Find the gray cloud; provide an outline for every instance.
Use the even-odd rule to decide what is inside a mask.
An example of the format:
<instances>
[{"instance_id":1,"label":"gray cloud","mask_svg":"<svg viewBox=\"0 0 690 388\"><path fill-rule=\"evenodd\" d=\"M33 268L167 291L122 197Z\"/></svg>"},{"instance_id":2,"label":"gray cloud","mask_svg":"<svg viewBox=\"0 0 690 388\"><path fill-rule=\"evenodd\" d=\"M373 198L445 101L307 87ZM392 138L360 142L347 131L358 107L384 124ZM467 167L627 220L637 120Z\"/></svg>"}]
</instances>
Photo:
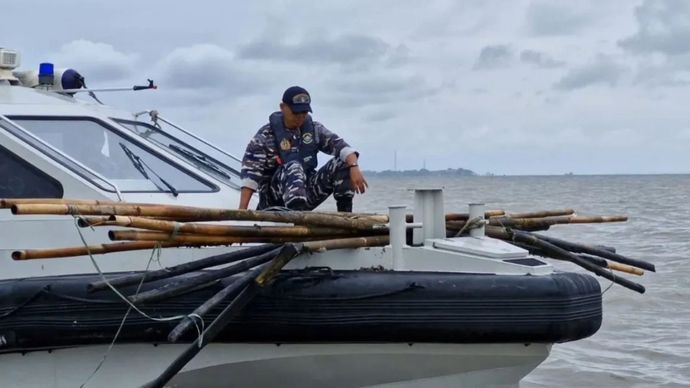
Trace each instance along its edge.
<instances>
[{"instance_id":1,"label":"gray cloud","mask_svg":"<svg viewBox=\"0 0 690 388\"><path fill-rule=\"evenodd\" d=\"M512 51L508 45L491 45L483 48L475 62L473 69L478 70L496 69L509 66L512 56Z\"/></svg>"},{"instance_id":2,"label":"gray cloud","mask_svg":"<svg viewBox=\"0 0 690 388\"><path fill-rule=\"evenodd\" d=\"M559 2L560 3L536 1L531 3L527 9L526 15L528 32L532 35L542 36L543 35L566 35L576 32L586 25L589 19L587 15L580 11L572 8L573 3Z\"/></svg>"},{"instance_id":3,"label":"gray cloud","mask_svg":"<svg viewBox=\"0 0 690 388\"><path fill-rule=\"evenodd\" d=\"M635 34L618 42L621 47L635 53L652 53L656 52L671 55L676 55L690 53L690 6L690 2L683 0L646 0L635 9L635 16L637 20L638 30Z\"/></svg>"},{"instance_id":4,"label":"gray cloud","mask_svg":"<svg viewBox=\"0 0 690 388\"><path fill-rule=\"evenodd\" d=\"M654 88L661 87L684 87L690 85L690 78L687 71L678 70L678 65L683 66L688 64L684 63L673 63L673 64L667 62L663 64L648 64L644 63L639 66L634 81L635 83ZM680 62L684 62L689 59L684 57L684 61L677 57Z\"/></svg>"},{"instance_id":5,"label":"gray cloud","mask_svg":"<svg viewBox=\"0 0 690 388\"><path fill-rule=\"evenodd\" d=\"M343 107L354 108L373 105L399 105L409 103L416 103L439 92L442 88L430 86L422 76L416 75L399 74L382 71L382 72L363 75L354 75L345 78L339 77L329 82L329 87L333 92L326 99L331 102Z\"/></svg>"},{"instance_id":6,"label":"gray cloud","mask_svg":"<svg viewBox=\"0 0 690 388\"><path fill-rule=\"evenodd\" d=\"M308 88L314 97L316 117L360 149L366 169L390 168L394 148L412 168L419 168L424 157L433 168L456 166L500 173L525 173L688 172L688 113L681 102L690 99L690 79L690 50L685 49L687 8L682 1L595 1L573 2L540 0L461 2L441 0L418 6L402 1L311 2L308 7L298 0L271 2L215 2L213 12L202 6L179 9L162 0L104 2L23 0L3 3L3 15L23 15L28 8L42 7L31 15L32 29L26 31L26 17L5 17L1 26L2 45L22 50L23 68L36 68L39 62L54 61L57 67L71 66L85 74L90 87L130 85L151 77L161 85L158 92L98 94L100 99L131 112L154 107L168 117L240 156L247 142L277 106L283 88L297 83ZM475 71L471 68L485 45L505 44L513 52L483 57L481 64L508 65L497 71ZM141 14L157 15L143 23L124 23L135 8ZM654 157L631 161L626 155L647 153L662 149ZM565 152L545 165L544 159L557 145ZM538 66L551 66L550 60L567 62L564 67L547 71ZM505 150L487 159L485 149ZM596 53L608 53L608 59L597 60Z\"/></svg>"},{"instance_id":7,"label":"gray cloud","mask_svg":"<svg viewBox=\"0 0 690 388\"><path fill-rule=\"evenodd\" d=\"M381 122L389 120L397 116L398 115L396 112L388 110L379 110L365 116L364 119L370 122Z\"/></svg>"},{"instance_id":8,"label":"gray cloud","mask_svg":"<svg viewBox=\"0 0 690 388\"><path fill-rule=\"evenodd\" d=\"M530 64L540 68L555 68L564 66L566 62L555 60L546 54L533 50L523 50L520 55L520 59L522 62Z\"/></svg>"},{"instance_id":9,"label":"gray cloud","mask_svg":"<svg viewBox=\"0 0 690 388\"><path fill-rule=\"evenodd\" d=\"M255 41L240 48L238 52L240 57L248 59L293 61L303 63L332 63L347 64L362 61L376 61L386 59L391 50L391 46L379 38L363 35L348 34L332 38L318 36L294 43L281 42L273 38L266 38ZM408 55L403 49L399 50L395 49L392 54L391 60L400 61L402 56Z\"/></svg>"},{"instance_id":10,"label":"gray cloud","mask_svg":"<svg viewBox=\"0 0 690 388\"><path fill-rule=\"evenodd\" d=\"M89 80L108 81L120 80L126 78L133 73L135 67L139 57L137 54L129 54L116 50L112 45L104 43L82 40L75 40L61 46L59 51L53 55L55 64L57 68L68 67L73 68L85 76L88 85Z\"/></svg>"},{"instance_id":11,"label":"gray cloud","mask_svg":"<svg viewBox=\"0 0 690 388\"><path fill-rule=\"evenodd\" d=\"M175 89L216 89L220 91L232 90L232 93L225 93L229 97L260 92L269 81L265 77L260 77L248 69L242 68L231 51L213 44L203 44L194 46L177 48L160 61L158 65L158 70L164 84L168 87Z\"/></svg>"},{"instance_id":12,"label":"gray cloud","mask_svg":"<svg viewBox=\"0 0 690 388\"><path fill-rule=\"evenodd\" d=\"M607 84L610 86L615 86L619 79L626 69L623 66L608 58L600 55L593 63L580 67L572 69L565 75L554 85L554 89L561 90L574 90L597 84Z\"/></svg>"}]
</instances>

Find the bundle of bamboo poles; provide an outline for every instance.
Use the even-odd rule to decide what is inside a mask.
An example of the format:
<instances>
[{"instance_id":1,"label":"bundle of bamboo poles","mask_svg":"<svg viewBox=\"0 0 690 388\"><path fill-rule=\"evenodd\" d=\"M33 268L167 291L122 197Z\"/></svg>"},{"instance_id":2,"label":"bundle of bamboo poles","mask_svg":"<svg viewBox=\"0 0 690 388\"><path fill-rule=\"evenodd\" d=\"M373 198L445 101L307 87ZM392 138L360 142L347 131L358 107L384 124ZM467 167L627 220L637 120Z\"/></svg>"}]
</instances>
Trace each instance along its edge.
<instances>
[{"instance_id":1,"label":"bundle of bamboo poles","mask_svg":"<svg viewBox=\"0 0 690 388\"><path fill-rule=\"evenodd\" d=\"M276 212L203 208L198 207L88 200L50 199L1 199L0 208L9 208L15 215L36 214L72 215L79 217L78 224L82 227L120 227L109 231L109 237L115 243L53 249L14 251L12 257L16 260L24 260L97 254L164 247L227 245L249 243L267 243L272 244L329 241L332 247L336 242L355 241L344 245L348 247L383 245L388 244L388 215L364 213L334 213L282 211ZM640 275L644 269L654 271L652 264L618 255L610 250L583 244L569 243L529 232L544 230L558 224L621 222L627 220L627 216L578 216L573 209L547 210L525 213L507 213L501 209L485 211L487 236L504 240L527 249L534 254L571 261L603 277L600 267ZM467 227L473 225L467 213L450 213L445 215L448 237L468 232ZM271 225L228 225L204 222L225 220L267 222ZM407 215L407 222L413 222L413 215ZM563 249L571 255L565 254L557 249ZM633 286L638 292L643 288ZM599 268L593 270L590 263Z\"/></svg>"},{"instance_id":2,"label":"bundle of bamboo poles","mask_svg":"<svg viewBox=\"0 0 690 388\"><path fill-rule=\"evenodd\" d=\"M0 208L10 209L14 215L30 214L71 215L77 218L79 227L110 227L108 234L113 243L51 249L14 251L12 257L16 260L27 260L102 254L159 247L204 246L258 243L262 244L154 271L119 276L94 282L88 285L90 291L141 284L163 279L170 279L165 285L128 295L128 301L138 305L144 305L174 297L198 288L221 283L228 284L181 321L169 334L169 340L174 343L187 334L196 323L221 303L231 301L193 343L155 380L147 387L162 387L190 360L224 328L227 324L252 298L259 288L268 284L286 263L303 252L388 245L388 216L379 214L302 212L284 211L275 212L202 208L198 207L88 200L48 199L0 199ZM478 222L466 213L450 213L445 215L447 237L466 234L474 227L484 225L487 235L527 249L533 254L571 262L627 288L643 293L644 286L614 274L612 269L640 276L645 269L655 271L654 264L617 254L613 248L569 242L535 233L559 224L624 222L627 216L580 216L573 209L547 210L525 213L508 213L501 209L485 211L485 221ZM213 223L207 221L248 221L264 223L251 225L233 225ZM408 215L405 221L414 223L414 216ZM412 239L411 227L408 231L408 244Z\"/></svg>"}]
</instances>

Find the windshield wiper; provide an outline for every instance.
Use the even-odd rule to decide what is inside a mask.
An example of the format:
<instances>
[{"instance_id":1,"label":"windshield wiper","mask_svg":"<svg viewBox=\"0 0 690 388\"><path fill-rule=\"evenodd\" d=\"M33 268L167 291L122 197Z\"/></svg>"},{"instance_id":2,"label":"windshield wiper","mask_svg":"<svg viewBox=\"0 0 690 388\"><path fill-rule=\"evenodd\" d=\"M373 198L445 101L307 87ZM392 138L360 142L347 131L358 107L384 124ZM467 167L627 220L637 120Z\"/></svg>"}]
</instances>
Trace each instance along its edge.
<instances>
[{"instance_id":1,"label":"windshield wiper","mask_svg":"<svg viewBox=\"0 0 690 388\"><path fill-rule=\"evenodd\" d=\"M120 142L119 144L125 153L126 155L133 165L146 179L151 180L142 164L141 158L133 153L127 146Z\"/></svg>"},{"instance_id":2,"label":"windshield wiper","mask_svg":"<svg viewBox=\"0 0 690 388\"><path fill-rule=\"evenodd\" d=\"M229 180L231 179L231 176L224 171L214 163L208 160L208 159L204 154L199 155L192 152L188 150L174 144L169 144L168 147L180 154L186 157L194 162L199 163L203 167L207 168Z\"/></svg>"},{"instance_id":3,"label":"windshield wiper","mask_svg":"<svg viewBox=\"0 0 690 388\"><path fill-rule=\"evenodd\" d=\"M159 175L138 156L125 145L120 141L119 144L125 153L128 158L136 169L148 180L152 182L158 190L165 191L154 180L150 178L145 169L147 169L162 183L167 187L172 195L176 197L179 195L178 191L169 183Z\"/></svg>"}]
</instances>

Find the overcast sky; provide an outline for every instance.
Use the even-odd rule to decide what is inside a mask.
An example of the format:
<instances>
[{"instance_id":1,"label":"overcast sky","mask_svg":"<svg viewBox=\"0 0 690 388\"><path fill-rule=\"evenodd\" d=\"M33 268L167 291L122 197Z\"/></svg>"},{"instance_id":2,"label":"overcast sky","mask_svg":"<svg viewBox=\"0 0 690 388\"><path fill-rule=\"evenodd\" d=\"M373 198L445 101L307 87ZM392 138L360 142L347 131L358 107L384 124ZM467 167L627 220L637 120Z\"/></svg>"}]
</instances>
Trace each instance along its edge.
<instances>
[{"instance_id":1,"label":"overcast sky","mask_svg":"<svg viewBox=\"0 0 690 388\"><path fill-rule=\"evenodd\" d=\"M102 101L134 110L158 108L162 114L241 155L247 142L277 107L285 87L301 84L312 93L314 117L361 151L360 164L366 169L392 169L396 150L399 169L439 169L464 167L482 174L643 173L690 173L690 0L603 1L390 1L227 1L71 0L49 1L23 0L3 3L0 27L0 46L21 49L23 68L32 68L45 61L80 71L90 87L128 86L152 78L159 84L159 91L100 95Z\"/></svg>"}]
</instances>

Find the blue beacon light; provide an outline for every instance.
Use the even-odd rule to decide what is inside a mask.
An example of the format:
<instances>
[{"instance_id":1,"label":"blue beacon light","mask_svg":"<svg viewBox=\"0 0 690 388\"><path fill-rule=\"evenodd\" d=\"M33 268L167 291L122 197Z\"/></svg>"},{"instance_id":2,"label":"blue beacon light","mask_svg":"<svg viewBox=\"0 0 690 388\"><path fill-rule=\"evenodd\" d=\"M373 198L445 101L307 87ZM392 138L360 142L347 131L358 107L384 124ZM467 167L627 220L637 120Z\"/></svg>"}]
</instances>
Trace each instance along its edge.
<instances>
[{"instance_id":1,"label":"blue beacon light","mask_svg":"<svg viewBox=\"0 0 690 388\"><path fill-rule=\"evenodd\" d=\"M39 72L38 76L40 85L52 85L54 82L54 65L51 63L41 63L39 66Z\"/></svg>"}]
</instances>

